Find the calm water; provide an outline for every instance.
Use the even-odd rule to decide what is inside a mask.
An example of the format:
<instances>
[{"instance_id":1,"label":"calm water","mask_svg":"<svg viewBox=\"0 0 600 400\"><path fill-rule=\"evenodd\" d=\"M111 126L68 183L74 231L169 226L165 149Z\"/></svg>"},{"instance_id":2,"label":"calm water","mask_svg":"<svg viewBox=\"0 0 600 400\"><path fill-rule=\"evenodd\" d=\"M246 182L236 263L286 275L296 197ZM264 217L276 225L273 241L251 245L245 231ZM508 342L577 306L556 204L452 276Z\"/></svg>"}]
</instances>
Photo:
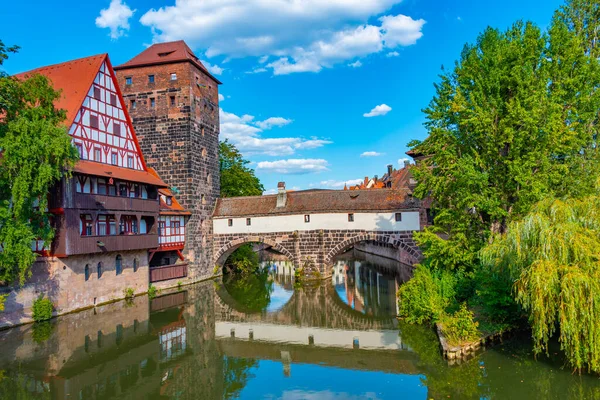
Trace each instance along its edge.
<instances>
[{"instance_id":1,"label":"calm water","mask_svg":"<svg viewBox=\"0 0 600 400\"><path fill-rule=\"evenodd\" d=\"M600 380L595 377L574 375L562 368L562 359L552 351L550 359L533 360L526 338L516 338L492 349L461 365L449 366L441 359L435 335L430 329L399 324L394 317L396 310L394 293L408 273L388 260L346 253L337 263L332 280L313 287L294 291L293 272L288 262L263 262L270 272L268 276L205 283L151 300L145 297L136 298L133 303L117 303L57 319L50 324L18 328L0 333L0 399L11 399L326 399L600 399Z\"/></svg>"}]
</instances>

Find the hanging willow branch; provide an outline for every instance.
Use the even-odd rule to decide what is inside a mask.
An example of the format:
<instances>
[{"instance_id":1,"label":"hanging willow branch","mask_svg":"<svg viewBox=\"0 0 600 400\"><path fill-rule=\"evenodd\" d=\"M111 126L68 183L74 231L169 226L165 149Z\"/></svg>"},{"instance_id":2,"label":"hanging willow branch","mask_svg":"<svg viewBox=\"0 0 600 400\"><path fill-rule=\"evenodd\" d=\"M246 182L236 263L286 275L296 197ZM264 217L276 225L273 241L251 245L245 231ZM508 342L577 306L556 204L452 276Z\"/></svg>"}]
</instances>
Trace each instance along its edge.
<instances>
[{"instance_id":1,"label":"hanging willow branch","mask_svg":"<svg viewBox=\"0 0 600 400\"><path fill-rule=\"evenodd\" d=\"M482 251L483 262L491 267L508 269L514 280L514 291L516 299L528 312L534 343L534 353L548 352L549 339L558 331L561 347L572 366L578 370L585 369L600 373L600 197L595 196L582 199L556 200L551 199L540 202L523 220L511 223L506 234L496 237L494 241Z\"/></svg>"}]
</instances>

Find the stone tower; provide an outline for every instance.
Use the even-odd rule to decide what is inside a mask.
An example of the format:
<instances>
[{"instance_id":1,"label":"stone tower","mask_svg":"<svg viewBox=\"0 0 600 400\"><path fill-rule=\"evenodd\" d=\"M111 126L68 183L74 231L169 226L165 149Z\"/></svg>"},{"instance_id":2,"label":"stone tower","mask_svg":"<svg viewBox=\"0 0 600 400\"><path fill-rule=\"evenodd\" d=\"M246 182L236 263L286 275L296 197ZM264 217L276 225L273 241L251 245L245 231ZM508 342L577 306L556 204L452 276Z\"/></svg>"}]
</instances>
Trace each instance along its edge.
<instances>
[{"instance_id":1,"label":"stone tower","mask_svg":"<svg viewBox=\"0 0 600 400\"><path fill-rule=\"evenodd\" d=\"M211 75L183 40L166 43L154 44L127 62L114 68L140 144L148 165L154 168L165 182L170 186L183 207L192 212L186 227L186 243L184 254L190 264L188 276L195 280L212 275L211 217L220 189L219 158L219 119L218 86L221 82Z\"/></svg>"}]
</instances>

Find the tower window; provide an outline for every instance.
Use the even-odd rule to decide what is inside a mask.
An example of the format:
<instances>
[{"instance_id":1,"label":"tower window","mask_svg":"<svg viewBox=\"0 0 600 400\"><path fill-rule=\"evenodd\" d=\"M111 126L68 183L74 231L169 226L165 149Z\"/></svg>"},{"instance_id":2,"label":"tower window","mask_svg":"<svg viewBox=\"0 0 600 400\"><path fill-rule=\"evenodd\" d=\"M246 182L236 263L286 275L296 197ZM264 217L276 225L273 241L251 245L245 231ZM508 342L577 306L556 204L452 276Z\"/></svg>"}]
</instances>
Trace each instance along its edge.
<instances>
[{"instance_id":1,"label":"tower window","mask_svg":"<svg viewBox=\"0 0 600 400\"><path fill-rule=\"evenodd\" d=\"M175 96L170 96L170 106L173 107L176 105L175 100Z\"/></svg>"},{"instance_id":2,"label":"tower window","mask_svg":"<svg viewBox=\"0 0 600 400\"><path fill-rule=\"evenodd\" d=\"M177 80L177 74L175 73L171 73L170 76L170 80L173 81Z\"/></svg>"},{"instance_id":3,"label":"tower window","mask_svg":"<svg viewBox=\"0 0 600 400\"><path fill-rule=\"evenodd\" d=\"M150 106L151 108L155 108L155 98L150 98Z\"/></svg>"},{"instance_id":4,"label":"tower window","mask_svg":"<svg viewBox=\"0 0 600 400\"><path fill-rule=\"evenodd\" d=\"M130 108L133 110L137 109L136 108L136 102L135 100L131 100L130 103Z\"/></svg>"},{"instance_id":5,"label":"tower window","mask_svg":"<svg viewBox=\"0 0 600 400\"><path fill-rule=\"evenodd\" d=\"M125 80L126 85L131 85L132 83L132 77L126 77Z\"/></svg>"},{"instance_id":6,"label":"tower window","mask_svg":"<svg viewBox=\"0 0 600 400\"><path fill-rule=\"evenodd\" d=\"M155 81L155 76L153 75L148 75L148 83L154 83Z\"/></svg>"}]
</instances>

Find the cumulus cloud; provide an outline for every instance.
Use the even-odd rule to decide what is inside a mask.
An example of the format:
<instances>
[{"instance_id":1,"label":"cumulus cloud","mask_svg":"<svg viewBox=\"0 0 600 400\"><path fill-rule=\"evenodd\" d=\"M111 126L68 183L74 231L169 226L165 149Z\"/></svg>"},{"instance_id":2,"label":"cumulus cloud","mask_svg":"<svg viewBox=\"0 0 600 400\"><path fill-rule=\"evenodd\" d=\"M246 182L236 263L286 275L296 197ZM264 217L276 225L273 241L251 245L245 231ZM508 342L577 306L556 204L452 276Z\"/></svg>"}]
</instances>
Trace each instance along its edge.
<instances>
[{"instance_id":1,"label":"cumulus cloud","mask_svg":"<svg viewBox=\"0 0 600 400\"><path fill-rule=\"evenodd\" d=\"M317 185L310 185L313 187L318 187L336 189L341 189L345 186L349 186L348 187L352 186L357 185L363 182L363 179L352 179L344 181L336 180L326 180L322 181Z\"/></svg>"},{"instance_id":2,"label":"cumulus cloud","mask_svg":"<svg viewBox=\"0 0 600 400\"><path fill-rule=\"evenodd\" d=\"M279 75L300 72L317 72L325 68L395 47L413 45L422 35L422 28L426 21L420 19L416 20L404 15L385 15L371 24L366 22L383 13L402 0L305 0L301 1L279 0L228 0L224 7L222 0L176 0L175 5L148 10L139 20L142 24L151 28L155 42L183 39L192 45L204 47L207 57L224 56L228 58L256 57L259 64Z\"/></svg>"},{"instance_id":3,"label":"cumulus cloud","mask_svg":"<svg viewBox=\"0 0 600 400\"><path fill-rule=\"evenodd\" d=\"M110 35L111 39L115 40L124 35L130 29L129 20L135 12L121 0L112 0L108 8L100 10L100 15L96 18L95 23L98 28L110 28Z\"/></svg>"},{"instance_id":4,"label":"cumulus cloud","mask_svg":"<svg viewBox=\"0 0 600 400\"><path fill-rule=\"evenodd\" d=\"M392 110L392 108L385 104L380 104L382 105L378 105L371 110L371 111L362 115L365 117L370 117L383 116L385 115Z\"/></svg>"},{"instance_id":5,"label":"cumulus cloud","mask_svg":"<svg viewBox=\"0 0 600 400\"><path fill-rule=\"evenodd\" d=\"M313 137L308 139L300 137L266 138L261 137L261 133L265 130L286 125L293 121L280 117L272 117L262 121L255 121L254 116L246 115L239 116L235 114L224 111L220 108L220 133L222 138L227 139L237 147L244 155L252 155L259 154L275 156L288 155L292 155L298 150L312 149L320 147L333 142L326 140Z\"/></svg>"},{"instance_id":6,"label":"cumulus cloud","mask_svg":"<svg viewBox=\"0 0 600 400\"><path fill-rule=\"evenodd\" d=\"M264 161L258 162L257 166L257 170L268 172L274 172L282 174L306 174L322 172L328 170L328 162L323 159L286 159L288 160Z\"/></svg>"},{"instance_id":7,"label":"cumulus cloud","mask_svg":"<svg viewBox=\"0 0 600 400\"><path fill-rule=\"evenodd\" d=\"M225 99L224 95L219 93L218 96L218 100L220 101L224 101Z\"/></svg>"},{"instance_id":8,"label":"cumulus cloud","mask_svg":"<svg viewBox=\"0 0 600 400\"><path fill-rule=\"evenodd\" d=\"M388 53L387 52L386 57L390 58L391 57L398 57L400 55L397 51L393 51Z\"/></svg>"},{"instance_id":9,"label":"cumulus cloud","mask_svg":"<svg viewBox=\"0 0 600 400\"><path fill-rule=\"evenodd\" d=\"M350 63L347 65L354 68L358 68L362 66L363 65L361 61L359 60L356 61L352 63Z\"/></svg>"},{"instance_id":10,"label":"cumulus cloud","mask_svg":"<svg viewBox=\"0 0 600 400\"><path fill-rule=\"evenodd\" d=\"M359 156L362 157L375 157L380 156L383 154L375 151L365 151Z\"/></svg>"},{"instance_id":11,"label":"cumulus cloud","mask_svg":"<svg viewBox=\"0 0 600 400\"><path fill-rule=\"evenodd\" d=\"M221 67L215 64L212 64L206 61L201 61L202 63L211 74L216 75L220 75L223 73L224 69Z\"/></svg>"}]
</instances>

